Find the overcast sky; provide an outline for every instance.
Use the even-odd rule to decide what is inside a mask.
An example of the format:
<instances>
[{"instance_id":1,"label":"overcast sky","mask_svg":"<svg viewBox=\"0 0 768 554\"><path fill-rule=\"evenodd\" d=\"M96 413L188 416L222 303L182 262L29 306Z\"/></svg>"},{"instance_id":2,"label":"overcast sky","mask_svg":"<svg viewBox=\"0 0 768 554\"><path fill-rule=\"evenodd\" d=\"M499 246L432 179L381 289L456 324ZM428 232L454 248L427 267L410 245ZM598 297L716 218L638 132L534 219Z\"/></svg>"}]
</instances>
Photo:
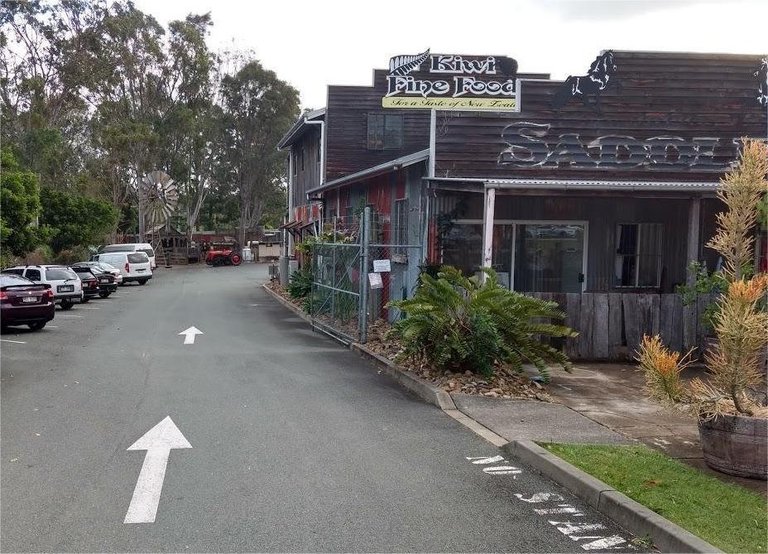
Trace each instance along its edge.
<instances>
[{"instance_id":1,"label":"overcast sky","mask_svg":"<svg viewBox=\"0 0 768 554\"><path fill-rule=\"evenodd\" d=\"M420 53L428 48L435 53L511 56L519 62L519 72L549 72L555 80L583 73L602 49L768 54L768 0L529 0L459 1L389 0L380 2L323 0L267 0L134 0L138 8L153 15L162 25L191 13L211 12L214 24L208 44L215 50L226 48L253 49L261 63L300 90L303 108L318 108L325 105L327 85L370 85L374 68L387 68L390 56Z\"/></svg>"}]
</instances>

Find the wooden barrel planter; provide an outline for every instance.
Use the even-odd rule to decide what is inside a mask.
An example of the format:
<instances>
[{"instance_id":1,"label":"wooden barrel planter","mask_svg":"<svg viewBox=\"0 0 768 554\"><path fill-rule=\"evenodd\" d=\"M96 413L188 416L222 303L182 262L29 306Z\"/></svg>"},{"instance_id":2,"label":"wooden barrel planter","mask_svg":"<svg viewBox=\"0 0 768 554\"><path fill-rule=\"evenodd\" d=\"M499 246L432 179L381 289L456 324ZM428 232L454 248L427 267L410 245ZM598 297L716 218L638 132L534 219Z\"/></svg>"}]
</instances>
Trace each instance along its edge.
<instances>
[{"instance_id":1,"label":"wooden barrel planter","mask_svg":"<svg viewBox=\"0 0 768 554\"><path fill-rule=\"evenodd\" d=\"M766 480L768 476L768 419L728 415L723 415L710 420L700 419L698 425L705 463L715 470L742 477Z\"/></svg>"}]
</instances>

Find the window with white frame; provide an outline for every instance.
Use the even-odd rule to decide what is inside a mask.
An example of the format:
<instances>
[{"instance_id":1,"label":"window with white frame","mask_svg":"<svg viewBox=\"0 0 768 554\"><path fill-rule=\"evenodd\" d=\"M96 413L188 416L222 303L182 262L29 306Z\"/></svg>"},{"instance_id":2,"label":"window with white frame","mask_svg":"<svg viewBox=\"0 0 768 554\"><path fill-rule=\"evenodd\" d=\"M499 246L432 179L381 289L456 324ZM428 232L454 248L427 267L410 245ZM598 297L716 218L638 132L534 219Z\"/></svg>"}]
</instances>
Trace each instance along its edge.
<instances>
[{"instance_id":1,"label":"window with white frame","mask_svg":"<svg viewBox=\"0 0 768 554\"><path fill-rule=\"evenodd\" d=\"M662 263L663 225L659 223L635 223L631 224L617 224L616 231L615 286L619 287L656 288L660 286Z\"/></svg>"}]
</instances>

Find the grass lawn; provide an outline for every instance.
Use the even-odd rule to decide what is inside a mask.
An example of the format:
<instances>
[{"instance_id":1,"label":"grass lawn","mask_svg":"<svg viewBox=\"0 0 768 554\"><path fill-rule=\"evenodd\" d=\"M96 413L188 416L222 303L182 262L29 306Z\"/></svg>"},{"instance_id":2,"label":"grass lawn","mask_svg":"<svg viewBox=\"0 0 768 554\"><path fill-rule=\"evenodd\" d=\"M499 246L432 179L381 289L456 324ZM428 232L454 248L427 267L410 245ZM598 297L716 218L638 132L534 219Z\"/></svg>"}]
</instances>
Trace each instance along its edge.
<instances>
[{"instance_id":1,"label":"grass lawn","mask_svg":"<svg viewBox=\"0 0 768 554\"><path fill-rule=\"evenodd\" d=\"M577 467L601 480L664 517L726 552L737 553L768 553L768 507L765 497L736 485L728 484L642 445L636 446L604 446L560 444L541 444L548 450Z\"/></svg>"}]
</instances>

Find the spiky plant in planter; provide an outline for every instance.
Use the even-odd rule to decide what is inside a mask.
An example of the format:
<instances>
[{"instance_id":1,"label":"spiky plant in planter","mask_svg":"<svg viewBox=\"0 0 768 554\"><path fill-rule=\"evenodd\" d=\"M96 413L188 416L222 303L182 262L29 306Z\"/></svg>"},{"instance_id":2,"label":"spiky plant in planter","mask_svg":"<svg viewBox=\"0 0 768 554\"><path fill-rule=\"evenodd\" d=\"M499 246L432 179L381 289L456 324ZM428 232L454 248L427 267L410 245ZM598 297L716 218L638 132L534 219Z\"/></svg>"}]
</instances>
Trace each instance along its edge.
<instances>
[{"instance_id":1,"label":"spiky plant in planter","mask_svg":"<svg viewBox=\"0 0 768 554\"><path fill-rule=\"evenodd\" d=\"M709 374L708 380L693 379L687 387L673 375L681 370L686 358L664 348L658 337L644 337L637 358L646 375L646 383L652 395L667 400L692 404L698 414L700 434L705 459L710 466L725 472L750 477L766 479L768 451L768 409L765 397L765 364L763 354L768 343L768 313L765 309L765 299L768 288L768 274L750 275L754 244L753 231L757 222L759 201L768 187L768 146L756 141L746 140L738 165L722 179L718 195L728 209L717 216L718 230L707 245L723 256L727 287L718 299L713 321L717 341L704 357Z\"/></svg>"}]
</instances>

